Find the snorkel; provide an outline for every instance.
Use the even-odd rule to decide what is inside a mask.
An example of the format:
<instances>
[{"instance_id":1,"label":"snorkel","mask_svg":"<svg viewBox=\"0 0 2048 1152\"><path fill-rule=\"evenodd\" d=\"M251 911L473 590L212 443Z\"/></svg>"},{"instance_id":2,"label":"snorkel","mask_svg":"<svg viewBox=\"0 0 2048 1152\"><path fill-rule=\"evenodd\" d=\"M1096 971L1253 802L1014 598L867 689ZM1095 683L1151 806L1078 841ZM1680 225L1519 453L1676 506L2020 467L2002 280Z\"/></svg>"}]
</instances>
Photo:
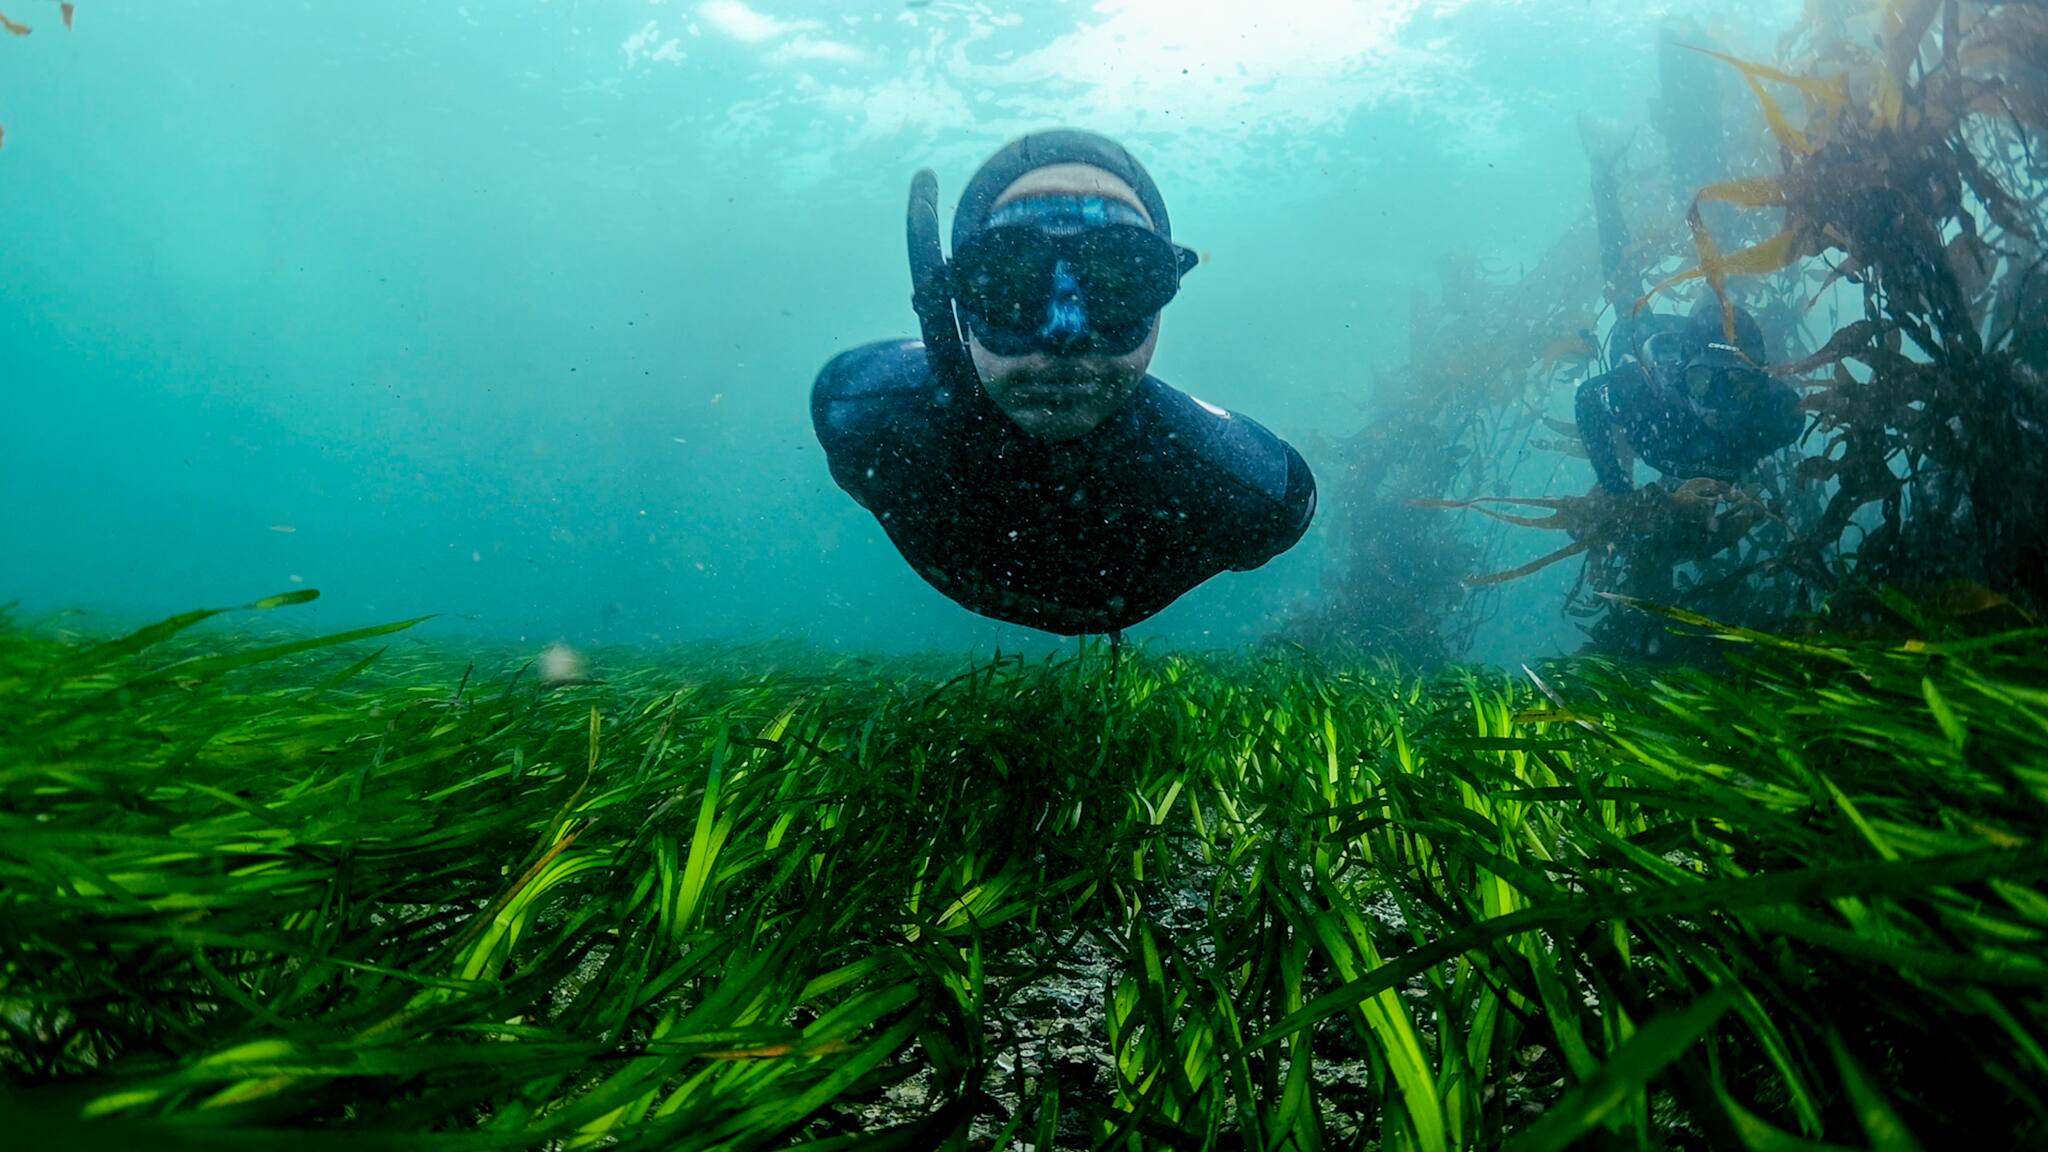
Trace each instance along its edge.
<instances>
[{"instance_id":1,"label":"snorkel","mask_svg":"<svg viewBox=\"0 0 2048 1152\"><path fill-rule=\"evenodd\" d=\"M950 276L940 237L936 174L930 169L920 169L913 178L906 218L907 247L913 284L913 304L930 368L937 379L954 385L975 381L971 356L956 319Z\"/></svg>"}]
</instances>

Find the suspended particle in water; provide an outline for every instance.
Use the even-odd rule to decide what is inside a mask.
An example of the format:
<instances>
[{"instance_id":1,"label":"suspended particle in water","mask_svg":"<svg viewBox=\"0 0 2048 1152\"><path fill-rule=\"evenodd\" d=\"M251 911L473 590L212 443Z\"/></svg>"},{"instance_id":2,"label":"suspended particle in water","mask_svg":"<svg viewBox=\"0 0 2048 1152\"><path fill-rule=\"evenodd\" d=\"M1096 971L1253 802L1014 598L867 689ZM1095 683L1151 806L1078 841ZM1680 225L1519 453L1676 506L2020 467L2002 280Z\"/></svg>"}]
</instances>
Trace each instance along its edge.
<instances>
[{"instance_id":1,"label":"suspended particle in water","mask_svg":"<svg viewBox=\"0 0 2048 1152\"><path fill-rule=\"evenodd\" d=\"M587 660L565 644L555 643L543 649L538 658L538 671L541 683L550 686L584 683L589 681L589 669Z\"/></svg>"}]
</instances>

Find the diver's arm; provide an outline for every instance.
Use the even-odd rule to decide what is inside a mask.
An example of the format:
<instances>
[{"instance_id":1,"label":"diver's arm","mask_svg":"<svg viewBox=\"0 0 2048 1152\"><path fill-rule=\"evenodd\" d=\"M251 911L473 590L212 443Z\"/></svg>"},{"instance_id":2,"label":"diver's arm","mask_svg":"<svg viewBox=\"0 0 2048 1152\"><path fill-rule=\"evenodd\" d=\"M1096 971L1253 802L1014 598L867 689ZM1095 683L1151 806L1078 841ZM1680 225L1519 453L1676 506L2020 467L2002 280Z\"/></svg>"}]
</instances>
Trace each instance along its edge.
<instances>
[{"instance_id":1,"label":"diver's arm","mask_svg":"<svg viewBox=\"0 0 2048 1152\"><path fill-rule=\"evenodd\" d=\"M1287 480L1278 500L1258 498L1241 524L1235 558L1227 565L1233 571L1246 571L1259 567L1293 547L1302 538L1313 518L1317 502L1317 490L1312 472L1297 451L1276 437L1273 442L1286 458Z\"/></svg>"},{"instance_id":2,"label":"diver's arm","mask_svg":"<svg viewBox=\"0 0 2048 1152\"><path fill-rule=\"evenodd\" d=\"M1629 470L1618 457L1614 441L1614 416L1609 406L1607 387L1612 374L1589 379L1580 385L1575 398L1575 415L1581 440L1601 488L1616 493L1627 493L1633 486Z\"/></svg>"},{"instance_id":3,"label":"diver's arm","mask_svg":"<svg viewBox=\"0 0 2048 1152\"><path fill-rule=\"evenodd\" d=\"M890 341L866 345L839 354L826 364L814 381L811 397L812 420L834 480L863 507L880 514L893 501L891 491L910 475L903 466L901 436L907 410L925 404L929 390L929 372L920 341Z\"/></svg>"},{"instance_id":4,"label":"diver's arm","mask_svg":"<svg viewBox=\"0 0 2048 1152\"><path fill-rule=\"evenodd\" d=\"M1314 516L1317 498L1315 480L1307 463L1293 447L1253 420L1184 394L1150 377L1138 402L1153 414L1147 421L1154 446L1148 455L1163 462L1173 484L1189 489L1178 502L1207 509L1209 560L1222 568L1241 571L1257 568L1297 544Z\"/></svg>"}]
</instances>

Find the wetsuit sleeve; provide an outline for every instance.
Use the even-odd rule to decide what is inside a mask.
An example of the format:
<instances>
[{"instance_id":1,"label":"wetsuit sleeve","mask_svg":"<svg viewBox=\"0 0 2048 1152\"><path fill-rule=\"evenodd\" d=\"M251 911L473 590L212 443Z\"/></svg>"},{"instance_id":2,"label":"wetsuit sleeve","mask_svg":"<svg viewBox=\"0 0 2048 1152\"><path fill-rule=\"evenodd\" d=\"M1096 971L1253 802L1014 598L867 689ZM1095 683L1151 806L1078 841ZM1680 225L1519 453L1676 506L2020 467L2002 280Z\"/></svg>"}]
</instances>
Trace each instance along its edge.
<instances>
[{"instance_id":1,"label":"wetsuit sleeve","mask_svg":"<svg viewBox=\"0 0 2048 1152\"><path fill-rule=\"evenodd\" d=\"M911 478L901 441L906 424L915 424L915 410L925 402L929 377L921 343L892 341L860 347L837 355L825 365L814 381L811 397L812 420L835 482L863 507L876 512L900 504L901 489Z\"/></svg>"},{"instance_id":2,"label":"wetsuit sleeve","mask_svg":"<svg viewBox=\"0 0 2048 1152\"><path fill-rule=\"evenodd\" d=\"M1260 503L1260 512L1253 515L1241 549L1229 566L1233 570L1242 571L1256 568L1292 548L1302 538L1313 518L1317 502L1317 491L1313 475L1306 462L1292 446L1266 432L1274 447L1285 456L1286 481L1277 500Z\"/></svg>"},{"instance_id":3,"label":"wetsuit sleeve","mask_svg":"<svg viewBox=\"0 0 2048 1152\"><path fill-rule=\"evenodd\" d=\"M1295 449L1256 421L1201 401L1151 379L1148 400L1160 418L1153 434L1160 437L1163 458L1181 462L1168 470L1169 484L1185 491L1171 500L1202 508L1211 521L1208 548L1212 563L1238 572L1258 567L1297 544L1314 516L1317 490L1311 469Z\"/></svg>"},{"instance_id":4,"label":"wetsuit sleeve","mask_svg":"<svg viewBox=\"0 0 2048 1152\"><path fill-rule=\"evenodd\" d=\"M1615 416L1610 406L1609 384L1617 377L1615 372L1585 380L1580 386L1575 396L1575 417L1581 440L1600 486L1610 492L1623 493L1631 490L1632 482L1618 458L1614 443Z\"/></svg>"}]
</instances>

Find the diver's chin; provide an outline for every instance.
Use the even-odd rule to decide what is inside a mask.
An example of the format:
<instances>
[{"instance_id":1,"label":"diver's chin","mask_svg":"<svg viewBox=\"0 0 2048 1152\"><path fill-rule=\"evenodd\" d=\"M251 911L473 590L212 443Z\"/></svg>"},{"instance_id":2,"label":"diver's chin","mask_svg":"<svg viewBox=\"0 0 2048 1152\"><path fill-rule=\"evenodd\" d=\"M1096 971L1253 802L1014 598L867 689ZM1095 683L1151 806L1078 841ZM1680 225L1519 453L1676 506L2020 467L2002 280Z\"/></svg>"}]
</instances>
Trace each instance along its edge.
<instances>
[{"instance_id":1,"label":"diver's chin","mask_svg":"<svg viewBox=\"0 0 2048 1152\"><path fill-rule=\"evenodd\" d=\"M1014 399L1001 405L1008 418L1023 431L1037 439L1056 442L1074 440L1090 432L1106 418L1105 407L1092 396L1087 399L1069 398L1063 401Z\"/></svg>"},{"instance_id":2,"label":"diver's chin","mask_svg":"<svg viewBox=\"0 0 2048 1152\"><path fill-rule=\"evenodd\" d=\"M1103 381L1088 379L1068 379L1049 378L1011 385L1005 394L1005 402L1010 406L1033 409L1040 408L1058 411L1100 403L1110 388Z\"/></svg>"}]
</instances>

